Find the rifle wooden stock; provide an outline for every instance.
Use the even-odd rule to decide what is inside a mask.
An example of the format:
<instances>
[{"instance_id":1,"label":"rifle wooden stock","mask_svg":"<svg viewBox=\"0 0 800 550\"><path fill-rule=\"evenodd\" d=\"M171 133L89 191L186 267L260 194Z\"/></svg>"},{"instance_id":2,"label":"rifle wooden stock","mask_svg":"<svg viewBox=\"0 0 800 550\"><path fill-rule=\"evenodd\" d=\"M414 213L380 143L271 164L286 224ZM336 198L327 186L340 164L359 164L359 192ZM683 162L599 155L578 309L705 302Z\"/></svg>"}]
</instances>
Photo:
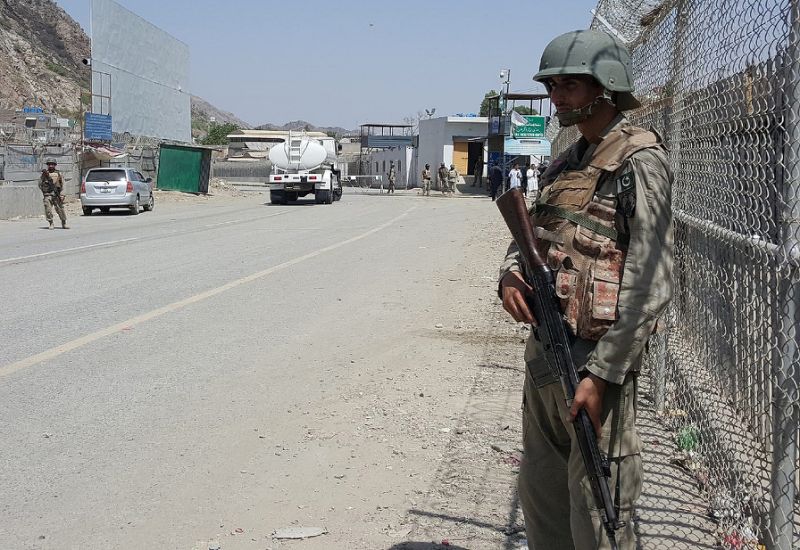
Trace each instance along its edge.
<instances>
[{"instance_id":1,"label":"rifle wooden stock","mask_svg":"<svg viewBox=\"0 0 800 550\"><path fill-rule=\"evenodd\" d=\"M532 271L547 265L541 257L536 246L536 240L524 196L519 189L510 189L495 201L519 249L526 268Z\"/></svg>"},{"instance_id":2,"label":"rifle wooden stock","mask_svg":"<svg viewBox=\"0 0 800 550\"><path fill-rule=\"evenodd\" d=\"M568 408L572 403L580 381L571 351L571 337L563 318L552 272L540 255L524 196L518 189L512 189L498 198L496 202L518 248L522 262L525 281L533 288L533 294L525 297L528 306L539 324L536 333L542 345L545 357L551 371L560 381ZM596 505L601 514L602 522L612 550L617 550L615 531L624 525L619 519L609 488L610 466L607 457L600 451L595 431L587 412L580 409L573 425Z\"/></svg>"}]
</instances>

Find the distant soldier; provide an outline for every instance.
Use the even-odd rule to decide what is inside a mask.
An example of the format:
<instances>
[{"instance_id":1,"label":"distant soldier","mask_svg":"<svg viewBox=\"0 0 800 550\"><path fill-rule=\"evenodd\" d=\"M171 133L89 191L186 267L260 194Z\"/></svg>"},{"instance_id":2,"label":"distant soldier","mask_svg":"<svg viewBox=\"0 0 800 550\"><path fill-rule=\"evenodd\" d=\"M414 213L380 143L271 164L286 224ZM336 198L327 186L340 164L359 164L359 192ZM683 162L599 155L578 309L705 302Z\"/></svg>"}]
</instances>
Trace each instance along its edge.
<instances>
[{"instance_id":1,"label":"distant soldier","mask_svg":"<svg viewBox=\"0 0 800 550\"><path fill-rule=\"evenodd\" d=\"M482 188L482 182L483 168L484 166L482 157L479 156L475 163L474 168L474 175L473 186L477 186L478 188Z\"/></svg>"},{"instance_id":2,"label":"distant soldier","mask_svg":"<svg viewBox=\"0 0 800 550\"><path fill-rule=\"evenodd\" d=\"M396 176L396 172L395 168L394 161L390 161L390 168L388 176L389 187L387 192L393 194L395 190Z\"/></svg>"},{"instance_id":3,"label":"distant soldier","mask_svg":"<svg viewBox=\"0 0 800 550\"><path fill-rule=\"evenodd\" d=\"M448 187L448 171L446 167L444 162L442 162L438 170L438 181L441 191L443 195L447 193Z\"/></svg>"},{"instance_id":4,"label":"distant soldier","mask_svg":"<svg viewBox=\"0 0 800 550\"><path fill-rule=\"evenodd\" d=\"M431 179L431 175L430 164L426 164L422 172L422 184L423 182L422 192L423 196L430 196Z\"/></svg>"},{"instance_id":5,"label":"distant soldier","mask_svg":"<svg viewBox=\"0 0 800 550\"><path fill-rule=\"evenodd\" d=\"M39 183L39 187L43 194L43 202L45 211L45 215L51 230L54 228L53 219L53 208L54 206L61 221L62 229L69 229L66 222L66 215L63 208L63 176L56 170L57 162L53 159L48 159L46 163L47 169L42 171Z\"/></svg>"},{"instance_id":6,"label":"distant soldier","mask_svg":"<svg viewBox=\"0 0 800 550\"><path fill-rule=\"evenodd\" d=\"M456 185L458 181L459 175L454 165L450 164L450 169L448 173L448 193L452 195L456 189Z\"/></svg>"}]
</instances>

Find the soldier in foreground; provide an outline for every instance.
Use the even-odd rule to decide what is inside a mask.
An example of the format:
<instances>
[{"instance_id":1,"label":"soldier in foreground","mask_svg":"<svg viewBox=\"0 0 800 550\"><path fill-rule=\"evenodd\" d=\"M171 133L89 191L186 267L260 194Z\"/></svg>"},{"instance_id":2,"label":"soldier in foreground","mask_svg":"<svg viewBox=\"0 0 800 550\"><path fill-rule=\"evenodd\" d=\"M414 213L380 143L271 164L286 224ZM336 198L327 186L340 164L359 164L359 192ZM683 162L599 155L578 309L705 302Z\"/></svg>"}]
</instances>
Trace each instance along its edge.
<instances>
[{"instance_id":1,"label":"soldier in foreground","mask_svg":"<svg viewBox=\"0 0 800 550\"><path fill-rule=\"evenodd\" d=\"M636 546L631 516L642 487L641 443L635 425L638 374L646 342L672 294L672 262L671 171L659 135L630 124L621 111L640 107L634 96L629 54L621 42L601 31L573 31L556 38L545 48L535 80L545 84L562 126L577 125L582 137L553 162L540 181L540 194L530 214L540 253L555 276L555 289L568 330L572 336L571 353L580 375L574 399L569 405L534 329L525 349L526 374L523 403L523 440L525 455L519 478L519 494L525 517L528 540L534 548L590 550L617 547L605 531L572 424L581 408L585 410L596 432L600 451L610 459L609 487L618 517L625 524L612 534L620 549L633 550ZM537 324L524 297L532 291L522 277L518 248L512 243L500 273L499 291L505 308L516 321Z\"/></svg>"},{"instance_id":2,"label":"soldier in foreground","mask_svg":"<svg viewBox=\"0 0 800 550\"><path fill-rule=\"evenodd\" d=\"M39 187L43 194L43 202L45 211L45 215L51 230L54 228L53 219L53 209L54 207L61 221L62 229L69 229L66 222L66 215L63 208L63 178L60 173L56 170L57 162L53 159L48 159L46 163L47 169L42 171L39 183Z\"/></svg>"}]
</instances>

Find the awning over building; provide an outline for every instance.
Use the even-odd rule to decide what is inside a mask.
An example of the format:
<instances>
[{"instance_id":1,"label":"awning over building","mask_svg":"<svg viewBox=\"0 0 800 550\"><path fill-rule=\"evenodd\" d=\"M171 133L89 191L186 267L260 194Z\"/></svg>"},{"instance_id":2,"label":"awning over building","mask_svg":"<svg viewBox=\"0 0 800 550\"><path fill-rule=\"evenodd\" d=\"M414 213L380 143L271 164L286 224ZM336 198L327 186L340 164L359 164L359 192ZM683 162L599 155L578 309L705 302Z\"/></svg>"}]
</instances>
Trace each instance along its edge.
<instances>
[{"instance_id":1,"label":"awning over building","mask_svg":"<svg viewBox=\"0 0 800 550\"><path fill-rule=\"evenodd\" d=\"M88 159L93 158L100 161L118 160L126 157L128 155L124 151L108 146L95 146L85 145L83 148L84 159Z\"/></svg>"}]
</instances>

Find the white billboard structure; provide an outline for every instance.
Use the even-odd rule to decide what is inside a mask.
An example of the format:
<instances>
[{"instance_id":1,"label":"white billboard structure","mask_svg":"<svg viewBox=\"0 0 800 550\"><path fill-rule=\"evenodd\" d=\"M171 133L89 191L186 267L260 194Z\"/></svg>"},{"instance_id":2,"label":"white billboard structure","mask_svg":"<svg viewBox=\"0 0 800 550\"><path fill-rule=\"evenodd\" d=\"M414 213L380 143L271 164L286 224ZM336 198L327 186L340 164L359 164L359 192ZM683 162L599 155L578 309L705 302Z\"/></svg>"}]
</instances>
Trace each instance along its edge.
<instances>
[{"instance_id":1,"label":"white billboard structure","mask_svg":"<svg viewBox=\"0 0 800 550\"><path fill-rule=\"evenodd\" d=\"M92 112L112 115L112 132L187 142L191 142L191 107L188 89L190 53L187 45L111 0L91 0L92 91ZM110 88L110 102L107 98Z\"/></svg>"}]
</instances>

